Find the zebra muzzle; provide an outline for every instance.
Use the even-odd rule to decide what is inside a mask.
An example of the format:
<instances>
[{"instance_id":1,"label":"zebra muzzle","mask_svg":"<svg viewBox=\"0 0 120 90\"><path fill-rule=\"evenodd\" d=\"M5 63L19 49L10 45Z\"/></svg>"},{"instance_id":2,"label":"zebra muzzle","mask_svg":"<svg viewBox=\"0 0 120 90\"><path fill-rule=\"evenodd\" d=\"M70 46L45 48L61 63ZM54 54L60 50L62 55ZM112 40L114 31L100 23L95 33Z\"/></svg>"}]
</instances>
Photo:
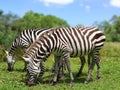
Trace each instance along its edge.
<instances>
[{"instance_id":1,"label":"zebra muzzle","mask_svg":"<svg viewBox=\"0 0 120 90\"><path fill-rule=\"evenodd\" d=\"M13 71L13 65L12 65L8 63L8 66L7 70L9 71Z\"/></svg>"},{"instance_id":2,"label":"zebra muzzle","mask_svg":"<svg viewBox=\"0 0 120 90\"><path fill-rule=\"evenodd\" d=\"M11 72L14 70L9 68L7 69L10 73Z\"/></svg>"}]
</instances>

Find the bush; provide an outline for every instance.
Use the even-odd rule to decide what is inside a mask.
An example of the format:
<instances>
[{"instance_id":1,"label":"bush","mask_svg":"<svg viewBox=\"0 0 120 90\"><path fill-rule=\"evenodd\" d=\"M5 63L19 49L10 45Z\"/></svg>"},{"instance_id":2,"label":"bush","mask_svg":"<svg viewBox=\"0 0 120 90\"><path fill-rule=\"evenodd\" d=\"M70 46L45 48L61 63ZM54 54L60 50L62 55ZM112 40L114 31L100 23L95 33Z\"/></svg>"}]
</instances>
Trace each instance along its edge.
<instances>
[{"instance_id":1,"label":"bush","mask_svg":"<svg viewBox=\"0 0 120 90\"><path fill-rule=\"evenodd\" d=\"M17 35L18 33L14 31L10 30L9 33L1 32L0 33L0 44L6 46L10 46L12 42Z\"/></svg>"}]
</instances>

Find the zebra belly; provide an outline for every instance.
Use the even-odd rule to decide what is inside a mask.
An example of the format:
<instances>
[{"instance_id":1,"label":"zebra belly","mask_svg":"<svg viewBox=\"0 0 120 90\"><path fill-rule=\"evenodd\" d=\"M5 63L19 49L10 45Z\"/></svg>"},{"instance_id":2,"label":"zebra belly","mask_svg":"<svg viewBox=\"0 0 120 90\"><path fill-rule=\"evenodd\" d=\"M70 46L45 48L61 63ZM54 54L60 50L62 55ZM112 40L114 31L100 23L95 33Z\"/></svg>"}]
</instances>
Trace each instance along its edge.
<instances>
[{"instance_id":1,"label":"zebra belly","mask_svg":"<svg viewBox=\"0 0 120 90\"><path fill-rule=\"evenodd\" d=\"M83 56L91 52L93 47L92 43L89 41L87 41L87 38L85 43L81 43L81 46L79 42L77 45L73 44L74 45L68 47L70 47L70 56L73 57L78 57Z\"/></svg>"},{"instance_id":2,"label":"zebra belly","mask_svg":"<svg viewBox=\"0 0 120 90\"><path fill-rule=\"evenodd\" d=\"M84 48L80 49L80 48L76 49L71 49L70 52L70 57L78 57L83 56L89 53L89 51L87 47L86 49Z\"/></svg>"}]
</instances>

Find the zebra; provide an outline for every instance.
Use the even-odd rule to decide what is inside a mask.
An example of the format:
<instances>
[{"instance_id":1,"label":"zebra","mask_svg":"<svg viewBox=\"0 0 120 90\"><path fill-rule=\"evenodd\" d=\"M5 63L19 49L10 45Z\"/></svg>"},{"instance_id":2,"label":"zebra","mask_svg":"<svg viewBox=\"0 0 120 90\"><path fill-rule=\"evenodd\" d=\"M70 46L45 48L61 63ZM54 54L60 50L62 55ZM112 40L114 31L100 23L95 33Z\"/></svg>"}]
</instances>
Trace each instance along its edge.
<instances>
[{"instance_id":1,"label":"zebra","mask_svg":"<svg viewBox=\"0 0 120 90\"><path fill-rule=\"evenodd\" d=\"M55 28L48 31L44 33L33 43L31 45L27 50L27 52L23 55L23 59L27 62L27 72L29 76L29 78L27 82L27 85L35 85L39 77L39 74L42 72L40 67L40 63L42 63L46 61L46 60L50 55L52 53L54 54L57 65L56 69L56 73L53 79L52 84L54 86L57 81L57 77L59 72L60 66L60 62L65 62L66 65L69 72L70 78L70 86L73 86L73 82L74 78L72 72L70 62L70 57L80 57L86 55L84 54L88 54L91 55L92 59L92 63L90 63L89 72L88 70L88 75L85 81L87 83L90 79L93 68L95 64L96 63L99 68L98 71L98 75L96 76L99 76L100 72L100 64L99 51L102 47L104 44L105 40L105 36L102 31L94 32L94 30L91 34L90 31L85 34L80 30L76 28L70 27L58 27L60 28ZM90 29L89 27L88 29Z\"/></svg>"},{"instance_id":2,"label":"zebra","mask_svg":"<svg viewBox=\"0 0 120 90\"><path fill-rule=\"evenodd\" d=\"M77 26L74 28L81 30L81 31L85 36L86 33L90 33L89 34L93 32L100 32L98 31L100 30L96 27L90 26L92 27L81 26ZM80 67L79 71L76 76L79 77L81 74L86 61L85 58L85 56L80 56L81 63L81 67ZM62 65L62 75L64 78L65 72L65 68L66 70L64 63L65 62L60 62L62 63L61 67ZM90 58L91 58L89 54L88 55L88 68L89 70L90 62ZM52 70L53 71L55 71L56 67L56 63L54 63ZM97 36L99 37L101 36ZM96 34L97 34L98 33L96 33ZM99 39L100 38L98 38L98 39ZM99 67L98 66L98 68L99 68Z\"/></svg>"},{"instance_id":3,"label":"zebra","mask_svg":"<svg viewBox=\"0 0 120 90\"><path fill-rule=\"evenodd\" d=\"M7 50L3 51L7 54L6 55L8 67L7 71L8 70L9 71L13 71L15 62L15 60L13 56L14 53L17 47L21 47L19 46L23 47L24 51L28 50L27 49L31 44L32 43L41 35L43 34L41 33L43 33L50 30L52 28L48 28L44 29L28 29L24 30L20 33L18 37L16 37L14 41L13 41L11 46L7 52ZM81 62L82 60L81 65L80 71L82 72L83 65L84 61L82 59L81 57ZM26 62L25 65L24 70L26 70Z\"/></svg>"},{"instance_id":4,"label":"zebra","mask_svg":"<svg viewBox=\"0 0 120 90\"><path fill-rule=\"evenodd\" d=\"M28 50L27 49L31 44L32 43L37 39L35 38L37 38L43 33L50 29L51 28L48 28L44 29L28 29L24 30L20 33L18 37L16 37L14 41L13 41L11 46L8 51L6 50L3 51L7 54L6 55L8 67L7 71L8 70L9 71L13 71L14 67L15 60L13 56L14 53L17 47L23 47L24 51ZM26 63L24 69L25 71L26 68Z\"/></svg>"}]
</instances>

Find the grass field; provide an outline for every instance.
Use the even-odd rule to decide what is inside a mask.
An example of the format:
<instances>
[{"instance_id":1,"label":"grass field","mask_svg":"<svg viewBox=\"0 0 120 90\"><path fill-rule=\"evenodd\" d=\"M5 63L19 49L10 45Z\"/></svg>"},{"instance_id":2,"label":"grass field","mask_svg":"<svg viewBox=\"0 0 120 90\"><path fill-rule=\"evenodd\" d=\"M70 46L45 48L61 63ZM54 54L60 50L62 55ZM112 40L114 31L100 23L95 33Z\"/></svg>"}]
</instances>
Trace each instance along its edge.
<instances>
[{"instance_id":1,"label":"grass field","mask_svg":"<svg viewBox=\"0 0 120 90\"><path fill-rule=\"evenodd\" d=\"M87 76L87 70L88 68L86 63L83 73L80 77L76 77L76 75L78 71L80 64L79 59L77 58L71 58L71 63L72 69L74 76L75 80L74 81L74 86L73 88L69 88L69 83L70 77L69 79L68 71L67 73L64 81L60 79L60 81L54 86L50 86L50 83L52 79L53 75L54 74L50 73L49 69L51 69L51 67L54 61L53 60L53 56L51 55L47 61L46 64L46 68L48 69L42 78L41 83L35 86L29 87L25 85L26 72L23 72L24 64L22 60L17 60L15 64L15 69L13 72L9 72L5 69L7 69L7 63L2 60L0 60L0 90L120 90L120 43L106 43L101 52L101 60L102 58L101 67L101 74L102 78L97 81L95 78L96 76L96 70L97 72L96 65L93 71L91 80L88 85L84 84L84 81Z\"/></svg>"}]
</instances>

